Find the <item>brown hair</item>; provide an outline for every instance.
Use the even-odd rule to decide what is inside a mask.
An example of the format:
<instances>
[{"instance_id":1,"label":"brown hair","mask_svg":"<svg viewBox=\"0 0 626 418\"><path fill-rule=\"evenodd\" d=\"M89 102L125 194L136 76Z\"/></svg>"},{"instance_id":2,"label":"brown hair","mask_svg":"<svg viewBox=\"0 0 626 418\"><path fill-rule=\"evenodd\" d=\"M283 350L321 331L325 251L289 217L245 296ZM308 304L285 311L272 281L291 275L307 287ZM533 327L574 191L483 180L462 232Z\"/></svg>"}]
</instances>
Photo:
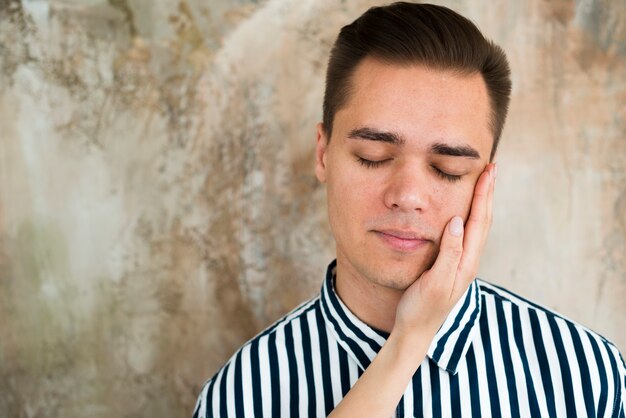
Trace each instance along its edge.
<instances>
[{"instance_id":1,"label":"brown hair","mask_svg":"<svg viewBox=\"0 0 626 418\"><path fill-rule=\"evenodd\" d=\"M511 91L510 68L505 54L501 47L486 39L475 25L468 19L445 7L428 4L416 4L404 2L398 2L387 6L371 8L353 22L342 28L332 48L326 74L326 86L323 105L323 125L329 140L332 133L334 116L347 102L351 89L351 78L358 64L368 56L393 64L419 64L436 69L450 70L463 74L480 73L485 81L490 102L491 112L490 126L494 138L491 159L495 153L506 117Z\"/></svg>"}]
</instances>

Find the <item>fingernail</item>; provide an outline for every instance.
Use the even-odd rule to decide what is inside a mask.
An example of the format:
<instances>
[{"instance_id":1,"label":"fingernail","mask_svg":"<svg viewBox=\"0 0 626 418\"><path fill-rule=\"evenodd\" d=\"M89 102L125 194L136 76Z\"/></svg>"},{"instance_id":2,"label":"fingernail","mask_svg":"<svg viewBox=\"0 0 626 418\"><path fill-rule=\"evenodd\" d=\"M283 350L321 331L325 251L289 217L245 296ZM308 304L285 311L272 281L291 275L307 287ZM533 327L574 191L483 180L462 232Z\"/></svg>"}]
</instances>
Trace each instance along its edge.
<instances>
[{"instance_id":1,"label":"fingernail","mask_svg":"<svg viewBox=\"0 0 626 418\"><path fill-rule=\"evenodd\" d=\"M450 232L453 236L459 236L462 234L463 230L463 222L460 216L455 216L451 221L449 226Z\"/></svg>"},{"instance_id":2,"label":"fingernail","mask_svg":"<svg viewBox=\"0 0 626 418\"><path fill-rule=\"evenodd\" d=\"M497 178L497 164L494 164L493 167L493 175L494 179Z\"/></svg>"}]
</instances>

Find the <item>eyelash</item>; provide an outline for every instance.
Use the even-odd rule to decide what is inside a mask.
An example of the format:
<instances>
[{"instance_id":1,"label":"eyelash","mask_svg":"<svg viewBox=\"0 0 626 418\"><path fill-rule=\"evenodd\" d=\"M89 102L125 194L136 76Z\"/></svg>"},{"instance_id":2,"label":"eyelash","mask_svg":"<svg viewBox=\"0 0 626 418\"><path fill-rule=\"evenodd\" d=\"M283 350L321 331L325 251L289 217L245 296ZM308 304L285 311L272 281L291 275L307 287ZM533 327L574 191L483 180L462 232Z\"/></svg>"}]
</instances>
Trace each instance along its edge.
<instances>
[{"instance_id":1,"label":"eyelash","mask_svg":"<svg viewBox=\"0 0 626 418\"><path fill-rule=\"evenodd\" d=\"M431 167L435 170L435 171L437 175L446 180L452 183L454 183L460 181L462 177L461 175L453 175L445 172L434 166Z\"/></svg>"},{"instance_id":2,"label":"eyelash","mask_svg":"<svg viewBox=\"0 0 626 418\"><path fill-rule=\"evenodd\" d=\"M434 166L432 166L438 176L447 181L454 183L460 181L462 177L461 175L453 175L445 172ZM371 168L371 169L379 167L387 162L389 160L374 161L368 160L361 157L357 157L357 160L359 163L367 168Z\"/></svg>"},{"instance_id":3,"label":"eyelash","mask_svg":"<svg viewBox=\"0 0 626 418\"><path fill-rule=\"evenodd\" d=\"M368 160L361 157L357 157L357 161L362 165L368 168L376 168L382 165L388 161L389 160L374 161Z\"/></svg>"}]
</instances>

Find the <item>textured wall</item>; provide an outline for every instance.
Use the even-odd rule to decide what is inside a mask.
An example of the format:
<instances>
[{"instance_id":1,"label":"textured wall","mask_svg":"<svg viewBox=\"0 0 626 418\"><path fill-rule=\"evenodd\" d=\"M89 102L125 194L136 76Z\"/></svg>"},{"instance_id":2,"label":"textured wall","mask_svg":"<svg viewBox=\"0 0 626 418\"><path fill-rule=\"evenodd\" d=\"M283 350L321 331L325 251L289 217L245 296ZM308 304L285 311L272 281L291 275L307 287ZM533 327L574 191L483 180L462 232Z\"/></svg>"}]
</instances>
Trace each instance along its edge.
<instances>
[{"instance_id":1,"label":"textured wall","mask_svg":"<svg viewBox=\"0 0 626 418\"><path fill-rule=\"evenodd\" d=\"M188 0L0 0L0 416L5 417L182 417L189 416L201 384L245 340L319 289L325 267L332 257L333 244L326 221L324 189L317 184L313 172L314 124L320 118L324 68L329 47L339 27L360 14L373 1L285 0L252 1ZM514 73L513 104L499 155L499 177L493 229L480 276L520 292L604 334L626 351L626 2L604 0L471 2L458 0L444 3L467 15L508 50Z\"/></svg>"}]
</instances>

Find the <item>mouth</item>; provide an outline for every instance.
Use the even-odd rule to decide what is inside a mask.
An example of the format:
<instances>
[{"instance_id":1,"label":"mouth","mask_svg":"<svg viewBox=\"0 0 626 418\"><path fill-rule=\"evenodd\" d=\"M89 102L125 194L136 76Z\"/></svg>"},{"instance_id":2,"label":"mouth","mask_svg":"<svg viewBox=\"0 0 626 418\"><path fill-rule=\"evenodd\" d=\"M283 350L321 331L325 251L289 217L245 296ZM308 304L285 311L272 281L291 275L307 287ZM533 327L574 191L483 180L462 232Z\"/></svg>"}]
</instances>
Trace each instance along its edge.
<instances>
[{"instance_id":1,"label":"mouth","mask_svg":"<svg viewBox=\"0 0 626 418\"><path fill-rule=\"evenodd\" d=\"M385 230L374 230L373 232L380 238L383 243L394 251L403 252L412 252L420 249L429 243L431 241L417 232L413 231L408 231L387 229Z\"/></svg>"}]
</instances>

